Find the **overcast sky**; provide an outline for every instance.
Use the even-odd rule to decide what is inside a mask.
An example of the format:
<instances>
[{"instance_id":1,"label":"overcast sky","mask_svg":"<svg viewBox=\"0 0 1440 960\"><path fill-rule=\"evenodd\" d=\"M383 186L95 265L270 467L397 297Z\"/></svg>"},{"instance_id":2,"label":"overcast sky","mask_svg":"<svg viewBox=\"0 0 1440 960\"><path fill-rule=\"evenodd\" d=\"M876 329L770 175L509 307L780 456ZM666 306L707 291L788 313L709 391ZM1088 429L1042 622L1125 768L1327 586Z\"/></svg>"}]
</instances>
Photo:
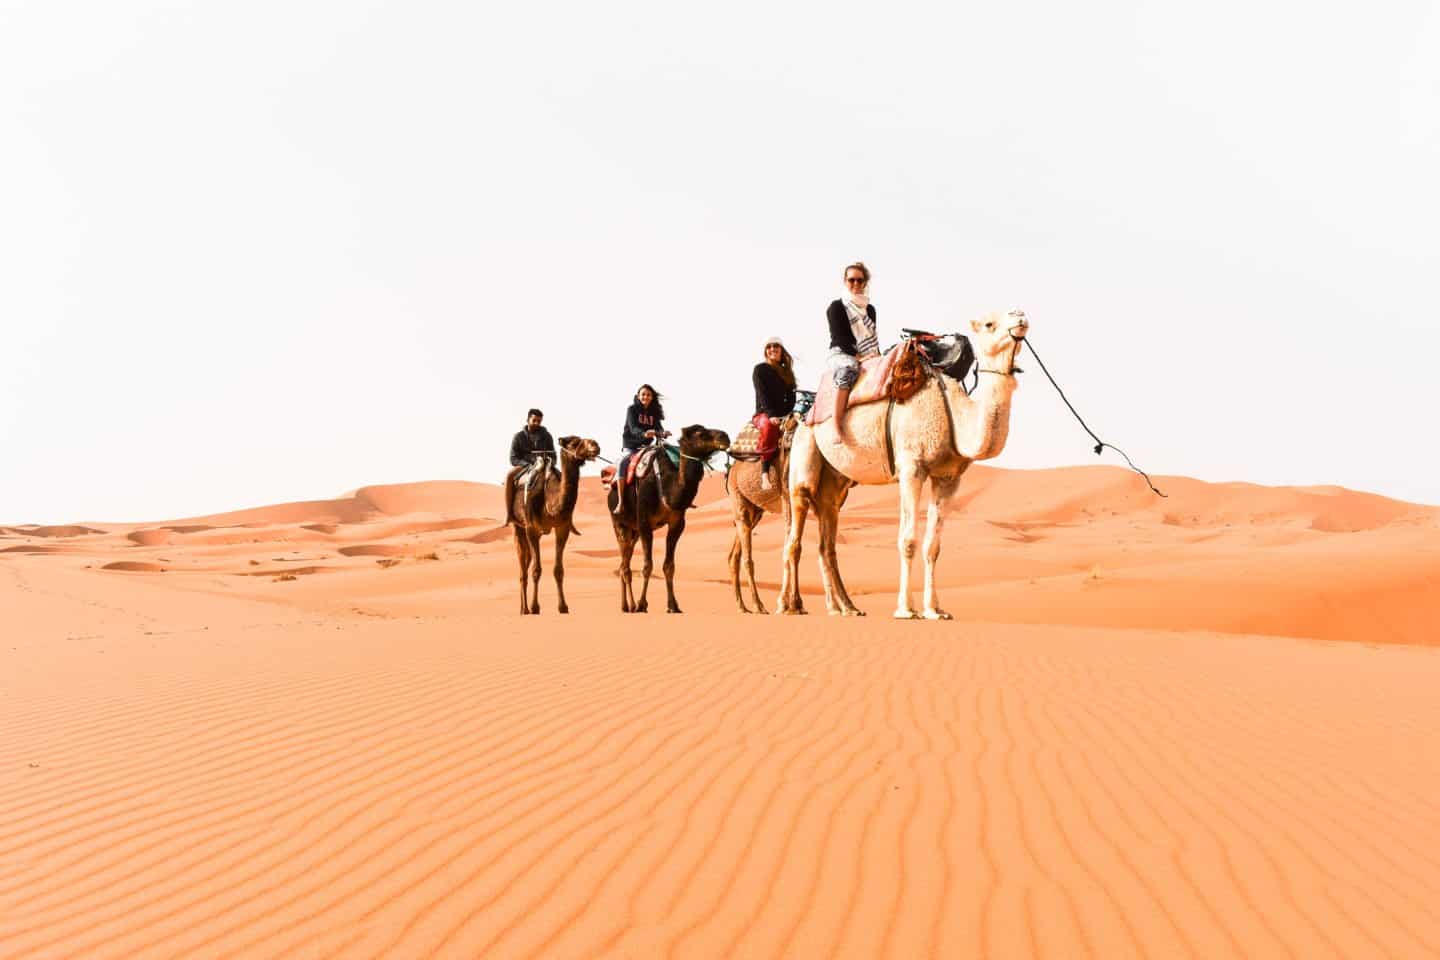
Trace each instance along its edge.
<instances>
[{"instance_id":1,"label":"overcast sky","mask_svg":"<svg viewBox=\"0 0 1440 960\"><path fill-rule=\"evenodd\" d=\"M1435 417L1440 408L1440 9L1432 2L1335 5L1277 3L643 4L13 2L0 0L0 523L161 519L334 494L363 484L434 479L498 480L527 407L542 406L554 433L592 436L613 455L628 400L642 380L664 392L671 426L700 422L734 431L753 410L749 374L768 335L784 336L807 383L820 378L827 341L823 314L850 259L869 262L883 341L906 325L953 331L984 310L1023 306L1042 356L1091 425L1152 472L1271 484L1335 484L1440 504ZM1016 398L1009 445L997 465L1026 468L1101 462L1032 362Z\"/></svg>"}]
</instances>

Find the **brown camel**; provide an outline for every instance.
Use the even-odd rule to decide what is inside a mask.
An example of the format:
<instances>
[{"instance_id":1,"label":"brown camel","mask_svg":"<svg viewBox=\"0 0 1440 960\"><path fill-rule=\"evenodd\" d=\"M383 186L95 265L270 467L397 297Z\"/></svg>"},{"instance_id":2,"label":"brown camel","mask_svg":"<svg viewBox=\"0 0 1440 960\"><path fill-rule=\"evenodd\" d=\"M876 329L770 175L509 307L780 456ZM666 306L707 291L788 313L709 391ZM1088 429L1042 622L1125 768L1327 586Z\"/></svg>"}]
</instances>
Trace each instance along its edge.
<instances>
[{"instance_id":1,"label":"brown camel","mask_svg":"<svg viewBox=\"0 0 1440 960\"><path fill-rule=\"evenodd\" d=\"M538 589L541 573L540 537L550 532L555 536L554 576L556 583L559 614L569 613L563 589L564 576L563 555L570 533L580 533L573 526L573 514L578 494L580 469L584 463L598 457L600 448L596 440L567 436L558 440L560 470L548 469L544 480L532 483L527 498L525 489L519 487L512 492L508 506L515 518L512 523L519 567L521 614L536 614L540 612Z\"/></svg>"},{"instance_id":2,"label":"brown camel","mask_svg":"<svg viewBox=\"0 0 1440 960\"><path fill-rule=\"evenodd\" d=\"M653 539L656 528L667 527L665 556L663 566L667 591L667 612L680 613L673 586L675 551L686 524L686 511L692 506L704 473L706 459L714 453L728 448L730 442L727 433L697 424L682 428L679 438L679 465L672 464L664 450L654 457L651 474L624 486L622 511L615 514L616 494L612 486L608 499L612 523L620 552L620 562L617 572L621 585L621 612L648 612L647 593L653 567ZM643 547L643 585L637 602L633 590L631 560L637 540Z\"/></svg>"},{"instance_id":3,"label":"brown camel","mask_svg":"<svg viewBox=\"0 0 1440 960\"><path fill-rule=\"evenodd\" d=\"M753 530L766 513L781 514L788 530L790 502L785 488L790 454L789 434L799 419L793 415L782 426L783 442L768 468L770 474L768 484L762 481L762 466L760 460L740 460L731 465L728 477L729 497L736 533L728 558L730 574L739 613L750 613L743 599L740 574L743 567L748 579L749 590L755 611L763 614L767 611L759 595L755 580L752 547Z\"/></svg>"},{"instance_id":4,"label":"brown camel","mask_svg":"<svg viewBox=\"0 0 1440 960\"><path fill-rule=\"evenodd\" d=\"M979 386L969 395L958 382L933 371L918 393L889 411L881 401L846 410L843 437L834 418L814 427L802 424L793 440L788 484L791 512L784 555L779 613L804 613L799 584L801 541L807 514L813 507L820 525L820 573L830 614L864 615L850 599L840 576L835 548L840 508L851 485L899 483L900 528L898 540L900 579L895 618L951 619L938 603L935 571L947 509L969 464L998 456L1007 441L1017 359L1030 325L1024 313L1014 309L1007 314L992 313L972 322L970 335L978 366ZM923 609L916 611L911 593L911 564L917 550L916 529L923 487L928 480L930 491L924 547Z\"/></svg>"}]
</instances>

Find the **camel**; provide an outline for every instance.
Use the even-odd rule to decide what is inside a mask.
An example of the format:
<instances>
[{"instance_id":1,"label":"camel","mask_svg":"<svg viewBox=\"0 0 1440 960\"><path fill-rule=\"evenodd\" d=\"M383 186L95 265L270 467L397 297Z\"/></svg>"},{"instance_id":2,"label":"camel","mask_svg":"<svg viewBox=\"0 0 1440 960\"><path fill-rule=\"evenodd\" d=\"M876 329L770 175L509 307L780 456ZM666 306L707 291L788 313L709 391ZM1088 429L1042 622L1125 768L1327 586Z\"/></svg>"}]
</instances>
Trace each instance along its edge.
<instances>
[{"instance_id":1,"label":"camel","mask_svg":"<svg viewBox=\"0 0 1440 960\"><path fill-rule=\"evenodd\" d=\"M755 580L752 547L753 530L766 513L781 513L788 530L790 501L785 488L789 459L789 446L782 441L780 449L772 460L771 485L762 485L761 463L757 460L740 460L731 465L728 477L729 497L736 533L728 558L730 574L739 613L751 613L743 598L740 575L742 564L747 576L750 595L756 612L763 614L767 611L760 598Z\"/></svg>"},{"instance_id":2,"label":"camel","mask_svg":"<svg viewBox=\"0 0 1440 960\"><path fill-rule=\"evenodd\" d=\"M686 512L694 502L705 468L705 461L713 453L727 449L730 442L727 433L697 424L682 428L679 438L679 466L674 465L663 450L655 456L651 474L624 486L624 506L619 514L614 513L616 494L613 486L608 497L612 523L621 555L617 572L621 585L621 612L648 612L647 594L653 567L653 539L656 528L667 526L665 556L663 564L667 593L667 613L680 613L673 586L675 551L686 524ZM642 589L637 602L633 589L631 560L637 540L643 546Z\"/></svg>"},{"instance_id":3,"label":"camel","mask_svg":"<svg viewBox=\"0 0 1440 960\"><path fill-rule=\"evenodd\" d=\"M599 456L600 448L596 441L567 435L558 440L560 470L548 469L544 481L532 484L527 498L524 488L514 490L508 507L513 510L513 526L520 576L521 615L540 613L538 590L541 573L540 537L551 532L555 537L554 577L556 582L559 614L569 613L563 589L564 577L563 555L570 533L580 533L573 526L573 515L579 488L579 472L583 464Z\"/></svg>"},{"instance_id":4,"label":"camel","mask_svg":"<svg viewBox=\"0 0 1440 960\"><path fill-rule=\"evenodd\" d=\"M952 616L940 607L936 591L935 570L947 508L967 467L974 461L993 458L1003 450L1008 434L1011 399L1016 386L1015 362L1030 324L1022 311L1013 310L1006 314L994 312L970 323L980 382L972 396L954 380L933 371L915 396L894 405L887 424L887 402L877 402L850 408L845 414L845 442L840 439L834 419L814 427L802 426L793 440L788 488L791 505L777 613L804 614L799 587L801 540L807 515L814 508L820 527L819 567L830 614L863 616L846 591L839 572L835 548L840 508L852 485L900 483L899 537L900 579L895 618L947 620ZM925 539L923 610L917 613L912 603L910 576L916 545L917 512L924 484L929 480L930 492Z\"/></svg>"}]
</instances>

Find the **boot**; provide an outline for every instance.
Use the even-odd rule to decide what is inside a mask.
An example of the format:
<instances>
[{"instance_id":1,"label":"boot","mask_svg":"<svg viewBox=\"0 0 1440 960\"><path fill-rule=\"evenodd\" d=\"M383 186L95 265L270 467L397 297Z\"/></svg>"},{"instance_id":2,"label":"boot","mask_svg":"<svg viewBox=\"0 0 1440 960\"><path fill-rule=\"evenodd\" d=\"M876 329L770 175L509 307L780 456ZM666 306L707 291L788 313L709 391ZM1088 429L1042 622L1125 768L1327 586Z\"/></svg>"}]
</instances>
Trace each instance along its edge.
<instances>
[{"instance_id":1,"label":"boot","mask_svg":"<svg viewBox=\"0 0 1440 960\"><path fill-rule=\"evenodd\" d=\"M837 435L842 439L846 438L843 423L843 419L848 407L848 400L851 388L837 388L835 395L833 416L836 424Z\"/></svg>"}]
</instances>

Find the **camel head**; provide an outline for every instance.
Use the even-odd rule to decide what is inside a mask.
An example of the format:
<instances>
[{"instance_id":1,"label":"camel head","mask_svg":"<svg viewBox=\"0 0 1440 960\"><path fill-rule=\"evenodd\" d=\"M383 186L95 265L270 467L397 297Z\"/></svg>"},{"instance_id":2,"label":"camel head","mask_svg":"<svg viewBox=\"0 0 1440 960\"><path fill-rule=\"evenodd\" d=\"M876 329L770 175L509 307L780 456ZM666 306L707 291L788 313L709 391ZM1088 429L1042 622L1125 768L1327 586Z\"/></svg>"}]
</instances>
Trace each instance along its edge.
<instances>
[{"instance_id":1,"label":"camel head","mask_svg":"<svg viewBox=\"0 0 1440 960\"><path fill-rule=\"evenodd\" d=\"M1017 308L1004 313L994 311L971 321L972 332L970 340L980 366L994 368L1003 363L1007 372L1018 355L1021 344L1029 329L1029 323L1024 312Z\"/></svg>"},{"instance_id":2,"label":"camel head","mask_svg":"<svg viewBox=\"0 0 1440 960\"><path fill-rule=\"evenodd\" d=\"M581 463L596 459L600 453L600 445L592 439L570 436L564 436L558 439L559 448Z\"/></svg>"},{"instance_id":3,"label":"camel head","mask_svg":"<svg viewBox=\"0 0 1440 960\"><path fill-rule=\"evenodd\" d=\"M713 430L699 424L694 424L681 429L678 442L681 452L688 456L703 460L717 452L727 450L730 445L730 439L727 433L721 430Z\"/></svg>"}]
</instances>

